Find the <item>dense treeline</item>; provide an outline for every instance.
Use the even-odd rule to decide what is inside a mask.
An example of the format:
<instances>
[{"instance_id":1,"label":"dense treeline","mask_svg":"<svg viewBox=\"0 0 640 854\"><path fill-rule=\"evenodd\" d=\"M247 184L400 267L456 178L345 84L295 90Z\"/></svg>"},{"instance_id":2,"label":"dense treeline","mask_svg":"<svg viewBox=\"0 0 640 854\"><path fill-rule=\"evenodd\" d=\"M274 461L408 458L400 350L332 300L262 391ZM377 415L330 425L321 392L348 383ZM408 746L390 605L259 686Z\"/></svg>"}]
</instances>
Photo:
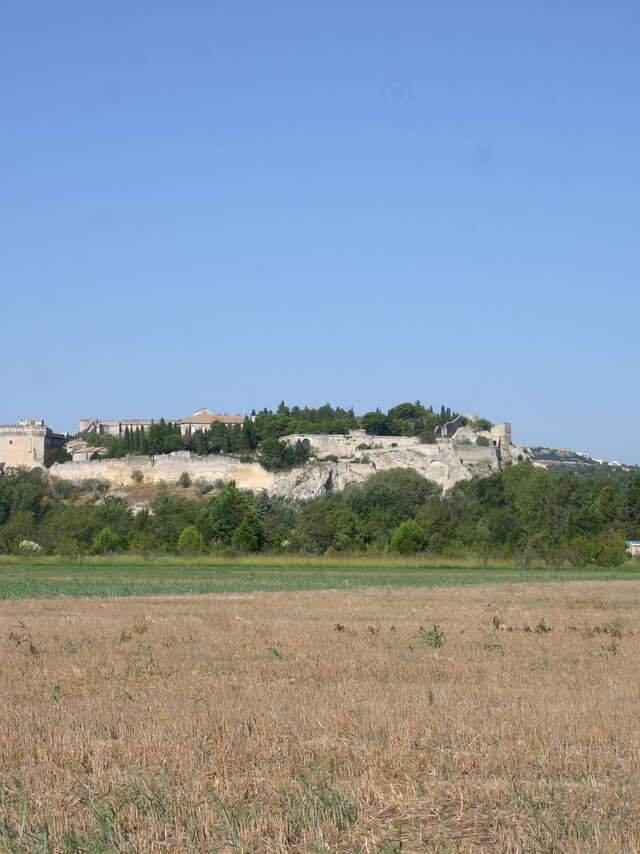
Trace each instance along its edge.
<instances>
[{"instance_id":1,"label":"dense treeline","mask_svg":"<svg viewBox=\"0 0 640 854\"><path fill-rule=\"evenodd\" d=\"M535 467L526 462L483 479L461 482L444 496L438 486L409 468L376 473L364 483L302 503L238 490L233 483L222 486L218 494L196 500L162 490L148 508L134 515L122 498L107 495L106 485L88 483L85 495L69 483L46 481L40 470L0 472L0 551L12 552L42 551L60 555L99 554L114 552L199 554L209 551L233 549L244 552L265 550L315 553L392 551L404 554L423 552L435 554L507 557L522 561L618 564L625 559L625 539L640 537L640 471L630 474L625 482L560 474Z\"/></svg>"},{"instance_id":2,"label":"dense treeline","mask_svg":"<svg viewBox=\"0 0 640 854\"><path fill-rule=\"evenodd\" d=\"M289 407L282 401L275 412L266 409L247 418L243 425L229 425L214 423L206 430L195 431L192 435L183 437L177 424L161 420L147 428L126 428L123 434L117 437L94 433L84 437L91 446L108 448L105 457L122 457L128 454L155 455L181 450L188 450L198 455L219 454L235 454L247 460L256 459L270 470L283 469L304 463L309 457L309 444L302 441L292 447L280 440L283 436L293 434L346 434L352 429L365 429L369 435L388 435L419 436L425 442L434 442L436 429L457 415L444 405L437 414L432 407L425 408L420 402L401 404L391 408L386 414L377 409L357 418L352 409L333 408L329 403L317 408ZM489 422L483 420L478 424L479 428L490 426Z\"/></svg>"}]
</instances>

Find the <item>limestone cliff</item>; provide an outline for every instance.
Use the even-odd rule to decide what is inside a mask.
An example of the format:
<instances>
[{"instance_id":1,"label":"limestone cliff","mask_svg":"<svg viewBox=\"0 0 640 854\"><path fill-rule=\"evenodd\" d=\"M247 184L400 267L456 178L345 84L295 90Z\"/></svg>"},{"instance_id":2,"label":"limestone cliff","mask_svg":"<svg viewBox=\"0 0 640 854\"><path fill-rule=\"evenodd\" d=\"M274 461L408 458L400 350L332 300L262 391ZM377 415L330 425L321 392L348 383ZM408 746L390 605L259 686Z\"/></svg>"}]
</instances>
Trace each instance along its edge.
<instances>
[{"instance_id":1,"label":"limestone cliff","mask_svg":"<svg viewBox=\"0 0 640 854\"><path fill-rule=\"evenodd\" d=\"M112 487L127 487L140 477L144 483L175 483L183 472L187 472L193 482L200 480L211 484L234 480L239 488L256 491L265 490L271 494L301 499L312 498L331 490L341 490L350 484L363 482L374 473L395 468L410 468L441 485L445 491L461 480L487 476L499 470L506 463L516 462L525 456L523 448L499 442L489 445L470 444L468 440L440 439L434 444L419 444L417 440L398 437L384 437L385 442L377 442L374 436L365 449L347 444L343 437L331 437L331 443L324 443L333 450L340 450L344 456L336 460L316 459L303 466L282 472L268 472L257 463L243 463L232 457L221 455L203 457L184 452L177 452L156 457L138 456L82 462L69 462L52 466L50 476L75 482L91 478L107 481Z\"/></svg>"}]
</instances>

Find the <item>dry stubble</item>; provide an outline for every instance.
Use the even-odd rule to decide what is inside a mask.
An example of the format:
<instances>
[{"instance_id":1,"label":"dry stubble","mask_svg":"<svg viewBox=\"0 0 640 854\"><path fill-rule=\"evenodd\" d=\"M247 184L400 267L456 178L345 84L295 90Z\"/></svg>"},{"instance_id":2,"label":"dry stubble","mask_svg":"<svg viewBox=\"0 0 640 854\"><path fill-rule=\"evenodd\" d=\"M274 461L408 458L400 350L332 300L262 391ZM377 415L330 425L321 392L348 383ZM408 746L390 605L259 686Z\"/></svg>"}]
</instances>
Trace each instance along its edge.
<instances>
[{"instance_id":1,"label":"dry stubble","mask_svg":"<svg viewBox=\"0 0 640 854\"><path fill-rule=\"evenodd\" d=\"M640 851L638 827L640 583L610 582L473 587L438 590L377 590L108 600L0 602L2 696L0 740L0 850L113 852L206 851L280 852L565 851ZM434 623L447 634L443 647L429 646Z\"/></svg>"}]
</instances>

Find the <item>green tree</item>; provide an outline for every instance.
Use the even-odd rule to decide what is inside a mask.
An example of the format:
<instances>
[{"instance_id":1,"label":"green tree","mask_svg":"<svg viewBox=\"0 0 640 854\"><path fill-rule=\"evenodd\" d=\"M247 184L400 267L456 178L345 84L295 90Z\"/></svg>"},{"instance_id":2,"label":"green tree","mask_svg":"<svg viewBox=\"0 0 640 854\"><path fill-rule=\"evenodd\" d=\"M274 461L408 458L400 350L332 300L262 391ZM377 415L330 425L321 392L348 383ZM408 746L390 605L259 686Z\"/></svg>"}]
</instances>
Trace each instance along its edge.
<instances>
[{"instance_id":1,"label":"green tree","mask_svg":"<svg viewBox=\"0 0 640 854\"><path fill-rule=\"evenodd\" d=\"M256 552L260 550L264 541L264 533L253 509L251 507L235 530L231 540L231 545L238 550L246 552Z\"/></svg>"},{"instance_id":2,"label":"green tree","mask_svg":"<svg viewBox=\"0 0 640 854\"><path fill-rule=\"evenodd\" d=\"M626 530L627 536L634 539L640 538L640 471L636 471L629 480L624 491L622 499L622 515Z\"/></svg>"},{"instance_id":3,"label":"green tree","mask_svg":"<svg viewBox=\"0 0 640 854\"><path fill-rule=\"evenodd\" d=\"M362 426L369 435L388 435L390 431L387 416L378 410L369 412L362 416L361 421Z\"/></svg>"},{"instance_id":4,"label":"green tree","mask_svg":"<svg viewBox=\"0 0 640 854\"><path fill-rule=\"evenodd\" d=\"M293 548L304 552L317 553L323 553L329 548L335 547L337 534L340 528L342 515L345 509L342 497L338 494L330 492L305 504L297 518L295 526L291 533L291 541Z\"/></svg>"},{"instance_id":5,"label":"green tree","mask_svg":"<svg viewBox=\"0 0 640 854\"><path fill-rule=\"evenodd\" d=\"M345 551L363 548L365 539L363 522L357 514L345 507L337 517L333 548L339 551Z\"/></svg>"},{"instance_id":6,"label":"green tree","mask_svg":"<svg viewBox=\"0 0 640 854\"><path fill-rule=\"evenodd\" d=\"M246 494L237 489L233 481L224 486L219 495L209 501L202 515L200 527L207 539L230 545L235 531L249 511L250 501Z\"/></svg>"},{"instance_id":7,"label":"green tree","mask_svg":"<svg viewBox=\"0 0 640 854\"><path fill-rule=\"evenodd\" d=\"M362 519L365 539L369 542L388 537L393 529L403 522L415 516L420 506L431 496L440 494L440 487L411 469L392 469L374 474L362 485L348 487L343 494L344 503Z\"/></svg>"},{"instance_id":8,"label":"green tree","mask_svg":"<svg viewBox=\"0 0 640 854\"><path fill-rule=\"evenodd\" d=\"M297 459L296 452L290 445L275 438L268 438L263 440L259 448L258 455L259 461L264 468L270 471L282 470L290 467L294 465Z\"/></svg>"},{"instance_id":9,"label":"green tree","mask_svg":"<svg viewBox=\"0 0 640 854\"><path fill-rule=\"evenodd\" d=\"M197 555L206 552L206 544L202 535L195 525L189 525L182 530L178 539L177 546L178 553L185 555Z\"/></svg>"}]
</instances>

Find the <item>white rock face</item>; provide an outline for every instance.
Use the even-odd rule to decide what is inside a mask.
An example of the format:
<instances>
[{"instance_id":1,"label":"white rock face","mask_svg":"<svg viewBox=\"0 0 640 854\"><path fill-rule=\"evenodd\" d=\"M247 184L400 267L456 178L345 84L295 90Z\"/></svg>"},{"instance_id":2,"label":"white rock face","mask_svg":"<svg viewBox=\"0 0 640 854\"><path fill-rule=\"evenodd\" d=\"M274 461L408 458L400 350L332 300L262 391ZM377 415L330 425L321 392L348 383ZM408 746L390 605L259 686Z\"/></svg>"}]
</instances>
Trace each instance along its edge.
<instances>
[{"instance_id":1,"label":"white rock face","mask_svg":"<svg viewBox=\"0 0 640 854\"><path fill-rule=\"evenodd\" d=\"M319 461L291 471L274 473L273 494L304 499L316 497L331 489L341 490L350 483L360 483L377 472L397 468L410 468L442 486L445 491L458 482L476 477L485 477L499 470L504 462L513 462L522 450L514 446L510 446L508 455L500 447L459 444L451 440L439 440L436 444L428 445L416 444L408 447L373 450L365 452L369 462L356 462L349 459L335 461Z\"/></svg>"},{"instance_id":2,"label":"white rock face","mask_svg":"<svg viewBox=\"0 0 640 854\"><path fill-rule=\"evenodd\" d=\"M284 472L268 472L257 463L241 463L235 458L218 455L203 457L181 452L154 457L132 456L119 459L54 464L49 471L51 476L77 483L88 478L98 478L117 488L129 488L140 475L145 483L175 483L183 472L187 472L192 482L200 480L210 483L235 481L239 489L264 490L275 495L300 499L310 499L332 490L342 490L349 484L362 482L377 472L397 468L410 468L442 486L445 491L461 480L487 476L501 469L504 464L515 463L528 455L518 446L500 444L483 446L442 438L434 444L422 444L403 442L403 446L391 447L391 442L385 443L386 447L356 451L349 447L349 456L335 461L317 460Z\"/></svg>"}]
</instances>

